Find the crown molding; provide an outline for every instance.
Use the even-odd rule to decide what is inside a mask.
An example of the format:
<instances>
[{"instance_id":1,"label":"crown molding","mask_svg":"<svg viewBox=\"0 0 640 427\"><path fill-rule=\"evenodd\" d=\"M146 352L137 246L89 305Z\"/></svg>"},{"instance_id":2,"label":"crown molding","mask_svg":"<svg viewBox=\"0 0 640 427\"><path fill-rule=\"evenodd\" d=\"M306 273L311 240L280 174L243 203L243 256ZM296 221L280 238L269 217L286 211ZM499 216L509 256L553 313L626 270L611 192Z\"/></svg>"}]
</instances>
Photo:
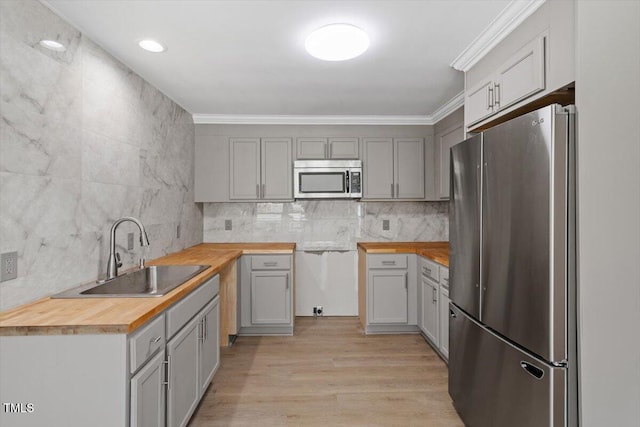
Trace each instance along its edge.
<instances>
[{"instance_id":1,"label":"crown molding","mask_svg":"<svg viewBox=\"0 0 640 427\"><path fill-rule=\"evenodd\" d=\"M280 125L433 125L460 107L464 104L464 91L460 93L440 107L432 115L241 115L219 114L193 114L193 120L195 124L257 124Z\"/></svg>"},{"instance_id":2,"label":"crown molding","mask_svg":"<svg viewBox=\"0 0 640 427\"><path fill-rule=\"evenodd\" d=\"M269 124L292 125L429 125L429 117L418 115L392 115L388 116L382 115L237 115L215 114L193 114L193 119L195 124Z\"/></svg>"},{"instance_id":3,"label":"crown molding","mask_svg":"<svg viewBox=\"0 0 640 427\"><path fill-rule=\"evenodd\" d=\"M464 91L463 90L429 116L430 124L435 124L456 110L464 105Z\"/></svg>"},{"instance_id":4,"label":"crown molding","mask_svg":"<svg viewBox=\"0 0 640 427\"><path fill-rule=\"evenodd\" d=\"M546 0L512 0L488 26L484 29L482 33L471 42L453 61L450 66L457 70L466 72L480 60L500 42L543 4Z\"/></svg>"}]
</instances>

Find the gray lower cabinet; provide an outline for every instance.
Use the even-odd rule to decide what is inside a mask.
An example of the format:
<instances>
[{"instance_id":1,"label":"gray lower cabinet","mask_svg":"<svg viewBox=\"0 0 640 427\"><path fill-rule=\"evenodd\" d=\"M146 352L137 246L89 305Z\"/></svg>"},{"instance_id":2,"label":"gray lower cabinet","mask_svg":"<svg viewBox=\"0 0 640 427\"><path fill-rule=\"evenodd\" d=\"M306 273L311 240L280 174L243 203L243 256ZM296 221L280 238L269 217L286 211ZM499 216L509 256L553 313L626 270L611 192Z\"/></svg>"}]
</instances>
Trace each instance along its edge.
<instances>
[{"instance_id":1,"label":"gray lower cabinet","mask_svg":"<svg viewBox=\"0 0 640 427\"><path fill-rule=\"evenodd\" d=\"M252 324L256 325L265 324L289 324L291 320L290 287L289 280L289 271L253 271L251 274L251 314Z\"/></svg>"},{"instance_id":2,"label":"gray lower cabinet","mask_svg":"<svg viewBox=\"0 0 640 427\"><path fill-rule=\"evenodd\" d=\"M407 324L408 320L408 273L406 269L401 270L373 270L369 272L368 279L368 293L369 323L374 324Z\"/></svg>"},{"instance_id":3,"label":"gray lower cabinet","mask_svg":"<svg viewBox=\"0 0 640 427\"><path fill-rule=\"evenodd\" d=\"M428 339L437 346L439 337L439 333L438 324L439 320L438 289L438 284L423 276L422 277L421 281L422 291L422 305L421 309L422 317L421 329Z\"/></svg>"},{"instance_id":4,"label":"gray lower cabinet","mask_svg":"<svg viewBox=\"0 0 640 427\"><path fill-rule=\"evenodd\" d=\"M199 356L201 363L201 368L199 378L199 382L200 394L203 395L211 382L220 362L220 333L219 329L220 319L220 314L219 299L218 297L203 309L202 318L202 323L201 342Z\"/></svg>"},{"instance_id":5,"label":"gray lower cabinet","mask_svg":"<svg viewBox=\"0 0 640 427\"><path fill-rule=\"evenodd\" d=\"M186 425L211 381L219 363L219 295L214 300L210 302L195 315L167 344L167 376L168 380L167 391L167 427L182 427ZM186 310L194 302L185 300L184 305Z\"/></svg>"},{"instance_id":6,"label":"gray lower cabinet","mask_svg":"<svg viewBox=\"0 0 640 427\"><path fill-rule=\"evenodd\" d=\"M359 292L364 292L362 309L366 310L364 327L366 333L394 333L417 332L417 314L415 301L417 297L416 276L416 256L411 254L366 254L366 277L359 277Z\"/></svg>"},{"instance_id":7,"label":"gray lower cabinet","mask_svg":"<svg viewBox=\"0 0 640 427\"><path fill-rule=\"evenodd\" d=\"M419 323L420 329L433 348L446 360L448 360L449 344L449 280L449 272L448 268L423 257L420 257L420 295L418 300L419 304Z\"/></svg>"},{"instance_id":8,"label":"gray lower cabinet","mask_svg":"<svg viewBox=\"0 0 640 427\"><path fill-rule=\"evenodd\" d=\"M163 350L154 357L135 375L131 378L131 427L165 427L165 363L165 352Z\"/></svg>"},{"instance_id":9,"label":"gray lower cabinet","mask_svg":"<svg viewBox=\"0 0 640 427\"><path fill-rule=\"evenodd\" d=\"M240 326L239 335L293 335L293 274L292 270L293 262L291 255L261 255L243 255L240 262L240 293L239 297L240 311Z\"/></svg>"},{"instance_id":10,"label":"gray lower cabinet","mask_svg":"<svg viewBox=\"0 0 640 427\"><path fill-rule=\"evenodd\" d=\"M199 401L200 390L198 378L199 341L201 332L201 319L194 317L167 345L168 377L167 416L167 427L182 427L187 424Z\"/></svg>"}]
</instances>

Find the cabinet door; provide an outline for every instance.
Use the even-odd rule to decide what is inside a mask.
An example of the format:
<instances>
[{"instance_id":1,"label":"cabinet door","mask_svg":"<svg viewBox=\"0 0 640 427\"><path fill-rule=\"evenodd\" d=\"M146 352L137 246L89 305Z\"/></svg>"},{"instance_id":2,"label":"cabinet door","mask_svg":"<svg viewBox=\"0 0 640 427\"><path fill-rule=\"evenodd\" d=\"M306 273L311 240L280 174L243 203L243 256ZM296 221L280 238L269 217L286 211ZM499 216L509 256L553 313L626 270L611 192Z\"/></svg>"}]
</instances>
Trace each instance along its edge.
<instances>
[{"instance_id":1,"label":"cabinet door","mask_svg":"<svg viewBox=\"0 0 640 427\"><path fill-rule=\"evenodd\" d=\"M439 318L438 309L438 288L437 284L433 284L429 279L422 277L422 317L423 325L422 329L426 336L434 345L438 346L438 322Z\"/></svg>"},{"instance_id":2,"label":"cabinet door","mask_svg":"<svg viewBox=\"0 0 640 427\"><path fill-rule=\"evenodd\" d=\"M261 194L261 199L272 200L292 199L293 195L292 182L292 158L291 154L292 142L291 138L264 138L262 141L262 168L261 179L262 183Z\"/></svg>"},{"instance_id":3,"label":"cabinet door","mask_svg":"<svg viewBox=\"0 0 640 427\"><path fill-rule=\"evenodd\" d=\"M439 198L447 200L449 199L450 187L450 148L458 143L463 141L464 135L463 126L458 126L443 133L437 137L439 170L437 188Z\"/></svg>"},{"instance_id":4,"label":"cabinet door","mask_svg":"<svg viewBox=\"0 0 640 427\"><path fill-rule=\"evenodd\" d=\"M290 275L288 271L253 271L251 274L251 312L252 324L258 325L269 324L291 324L291 318Z\"/></svg>"},{"instance_id":5,"label":"cabinet door","mask_svg":"<svg viewBox=\"0 0 640 427\"><path fill-rule=\"evenodd\" d=\"M260 194L260 138L232 138L229 140L230 148L230 199L235 200L255 200L259 198Z\"/></svg>"},{"instance_id":6,"label":"cabinet door","mask_svg":"<svg viewBox=\"0 0 640 427\"><path fill-rule=\"evenodd\" d=\"M439 310L439 348L444 357L448 359L449 347L449 304L450 300L448 295L448 291L441 286L440 289Z\"/></svg>"},{"instance_id":7,"label":"cabinet door","mask_svg":"<svg viewBox=\"0 0 640 427\"><path fill-rule=\"evenodd\" d=\"M182 329L182 330L171 339L167 345L168 373L167 412L168 419L167 426L172 427L184 427L188 422L197 405L200 396L199 373L198 361L199 357L199 339L202 332L201 317L197 316Z\"/></svg>"},{"instance_id":8,"label":"cabinet door","mask_svg":"<svg viewBox=\"0 0 640 427\"><path fill-rule=\"evenodd\" d=\"M394 164L393 159L394 151L392 138L363 138L363 198L383 198L388 199L393 197L395 189L393 184L394 176L393 166Z\"/></svg>"},{"instance_id":9,"label":"cabinet door","mask_svg":"<svg viewBox=\"0 0 640 427\"><path fill-rule=\"evenodd\" d=\"M211 382L219 364L220 344L219 335L219 303L220 297L218 296L203 309L201 318L202 326L202 330L200 334L200 345L199 358L201 367L199 376L200 392L202 396Z\"/></svg>"},{"instance_id":10,"label":"cabinet door","mask_svg":"<svg viewBox=\"0 0 640 427\"><path fill-rule=\"evenodd\" d=\"M424 147L424 140L420 138L415 138L411 139L397 139L394 141L395 149L394 157L396 163L394 168L395 174L395 198L412 199L425 199L424 186L425 182L424 177L425 168Z\"/></svg>"},{"instance_id":11,"label":"cabinet door","mask_svg":"<svg viewBox=\"0 0 640 427\"><path fill-rule=\"evenodd\" d=\"M359 159L359 140L357 137L349 138L329 138L329 150L328 157L332 159Z\"/></svg>"},{"instance_id":12,"label":"cabinet door","mask_svg":"<svg viewBox=\"0 0 640 427\"><path fill-rule=\"evenodd\" d=\"M307 137L305 138L297 138L296 143L296 155L297 159L324 159L328 157L327 138L315 138Z\"/></svg>"},{"instance_id":13,"label":"cabinet door","mask_svg":"<svg viewBox=\"0 0 640 427\"><path fill-rule=\"evenodd\" d=\"M482 81L476 86L466 90L465 101L465 122L469 125L479 121L493 114L494 110L493 103L493 87L494 83L492 78L487 78L486 80Z\"/></svg>"},{"instance_id":14,"label":"cabinet door","mask_svg":"<svg viewBox=\"0 0 640 427\"><path fill-rule=\"evenodd\" d=\"M503 109L519 101L544 89L545 87L544 36L541 36L528 43L500 67L497 72L495 87L495 104L498 109Z\"/></svg>"},{"instance_id":15,"label":"cabinet door","mask_svg":"<svg viewBox=\"0 0 640 427\"><path fill-rule=\"evenodd\" d=\"M131 380L131 406L131 427L165 427L165 405L164 364L165 354L162 350L144 366Z\"/></svg>"},{"instance_id":16,"label":"cabinet door","mask_svg":"<svg viewBox=\"0 0 640 427\"><path fill-rule=\"evenodd\" d=\"M406 270L370 270L368 277L368 312L367 318L370 324L408 324L408 274Z\"/></svg>"}]
</instances>

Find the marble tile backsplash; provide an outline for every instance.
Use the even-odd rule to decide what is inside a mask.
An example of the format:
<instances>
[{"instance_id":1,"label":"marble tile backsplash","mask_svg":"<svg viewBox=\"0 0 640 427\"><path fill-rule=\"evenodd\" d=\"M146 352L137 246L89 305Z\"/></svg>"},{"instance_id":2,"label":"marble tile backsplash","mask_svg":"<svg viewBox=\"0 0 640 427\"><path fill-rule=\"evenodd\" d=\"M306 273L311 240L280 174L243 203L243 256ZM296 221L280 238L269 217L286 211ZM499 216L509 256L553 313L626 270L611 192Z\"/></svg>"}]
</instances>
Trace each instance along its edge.
<instances>
[{"instance_id":1,"label":"marble tile backsplash","mask_svg":"<svg viewBox=\"0 0 640 427\"><path fill-rule=\"evenodd\" d=\"M203 242L292 241L297 242L297 250L355 250L358 241L439 241L448 240L448 202L379 202L333 201L317 200L319 201L299 201L288 203L204 203L204 223ZM232 231L225 230L225 220L232 220ZM389 220L389 230L383 230L383 220Z\"/></svg>"},{"instance_id":2,"label":"marble tile backsplash","mask_svg":"<svg viewBox=\"0 0 640 427\"><path fill-rule=\"evenodd\" d=\"M193 202L194 125L190 114L36 0L0 1L0 252L18 251L18 279L0 283L0 311L89 281L104 273L108 252L109 229L114 220L123 216L138 216L147 228L151 244L144 255L150 259L202 242L202 207ZM141 253L135 226L124 224L119 230L118 249L123 256L124 268L134 265ZM54 38L67 46L65 53L45 50L38 43L42 38ZM134 251L126 251L127 232L136 232ZM182 226L180 239L175 236L178 223Z\"/></svg>"}]
</instances>

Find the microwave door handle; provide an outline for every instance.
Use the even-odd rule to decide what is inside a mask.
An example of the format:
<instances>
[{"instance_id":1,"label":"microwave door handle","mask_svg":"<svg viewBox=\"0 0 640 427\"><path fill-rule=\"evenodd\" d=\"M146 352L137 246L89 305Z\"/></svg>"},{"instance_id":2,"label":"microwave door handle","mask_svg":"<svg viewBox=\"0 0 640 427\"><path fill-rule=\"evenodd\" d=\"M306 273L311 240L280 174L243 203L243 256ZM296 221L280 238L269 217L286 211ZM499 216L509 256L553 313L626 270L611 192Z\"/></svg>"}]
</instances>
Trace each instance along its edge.
<instances>
[{"instance_id":1,"label":"microwave door handle","mask_svg":"<svg viewBox=\"0 0 640 427\"><path fill-rule=\"evenodd\" d=\"M349 184L349 171L347 170L345 174L345 184L346 193L348 194L350 193Z\"/></svg>"}]
</instances>

